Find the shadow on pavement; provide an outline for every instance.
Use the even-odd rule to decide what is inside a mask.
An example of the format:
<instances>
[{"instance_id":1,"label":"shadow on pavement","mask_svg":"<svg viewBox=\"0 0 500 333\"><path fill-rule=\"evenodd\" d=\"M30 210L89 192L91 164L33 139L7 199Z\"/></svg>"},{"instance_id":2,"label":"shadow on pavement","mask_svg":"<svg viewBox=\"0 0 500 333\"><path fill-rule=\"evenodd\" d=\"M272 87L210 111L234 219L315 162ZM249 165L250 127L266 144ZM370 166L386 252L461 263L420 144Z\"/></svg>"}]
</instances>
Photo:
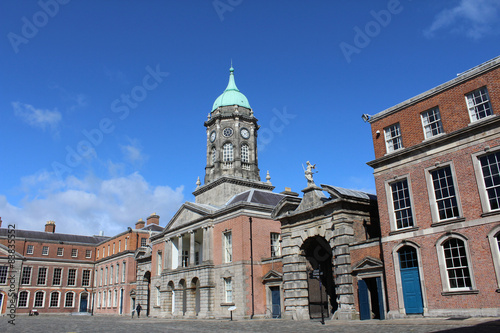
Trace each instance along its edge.
<instances>
[{"instance_id":1,"label":"shadow on pavement","mask_svg":"<svg viewBox=\"0 0 500 333\"><path fill-rule=\"evenodd\" d=\"M500 320L495 320L493 321L485 322L477 325L459 328L439 331L435 332L444 333L491 333L500 332ZM452 320L461 320L459 319L449 319Z\"/></svg>"}]
</instances>

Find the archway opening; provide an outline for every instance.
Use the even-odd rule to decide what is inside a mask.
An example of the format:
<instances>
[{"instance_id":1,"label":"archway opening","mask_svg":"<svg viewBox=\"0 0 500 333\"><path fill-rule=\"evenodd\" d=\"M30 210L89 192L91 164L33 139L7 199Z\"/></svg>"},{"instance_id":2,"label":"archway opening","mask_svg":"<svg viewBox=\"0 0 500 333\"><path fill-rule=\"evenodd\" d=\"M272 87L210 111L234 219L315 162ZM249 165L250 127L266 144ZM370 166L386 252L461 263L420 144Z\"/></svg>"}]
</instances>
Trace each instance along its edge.
<instances>
[{"instance_id":1,"label":"archway opening","mask_svg":"<svg viewBox=\"0 0 500 333\"><path fill-rule=\"evenodd\" d=\"M146 311L146 316L149 316L150 314L150 302L151 284L151 273L152 272L148 271L144 274L143 281L146 282L147 282L147 292Z\"/></svg>"},{"instance_id":2,"label":"archway opening","mask_svg":"<svg viewBox=\"0 0 500 333\"><path fill-rule=\"evenodd\" d=\"M192 295L191 296L194 301L194 308L195 314L197 317L200 311L200 283L199 279L196 277L192 279L191 286L191 291Z\"/></svg>"},{"instance_id":3,"label":"archway opening","mask_svg":"<svg viewBox=\"0 0 500 333\"><path fill-rule=\"evenodd\" d=\"M336 311L338 307L336 298L335 285L333 277L332 250L327 241L322 236L314 236L305 240L301 248L303 254L307 260L307 265L306 267L308 279L309 309L310 319L321 318L322 309L325 318Z\"/></svg>"}]
</instances>

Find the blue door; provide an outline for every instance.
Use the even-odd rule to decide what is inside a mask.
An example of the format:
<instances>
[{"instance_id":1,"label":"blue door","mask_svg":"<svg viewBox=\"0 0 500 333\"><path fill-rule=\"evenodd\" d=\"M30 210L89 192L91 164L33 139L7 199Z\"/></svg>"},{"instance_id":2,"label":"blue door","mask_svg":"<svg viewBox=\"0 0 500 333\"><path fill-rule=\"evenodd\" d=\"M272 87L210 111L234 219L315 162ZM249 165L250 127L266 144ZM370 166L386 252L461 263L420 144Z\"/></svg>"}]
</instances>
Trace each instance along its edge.
<instances>
[{"instance_id":1,"label":"blue door","mask_svg":"<svg viewBox=\"0 0 500 333\"><path fill-rule=\"evenodd\" d=\"M280 318L281 316L280 288L281 287L270 287L272 299L272 318Z\"/></svg>"},{"instance_id":2,"label":"blue door","mask_svg":"<svg viewBox=\"0 0 500 333\"><path fill-rule=\"evenodd\" d=\"M80 312L87 312L87 294L83 294L81 295L80 306Z\"/></svg>"},{"instance_id":3,"label":"blue door","mask_svg":"<svg viewBox=\"0 0 500 333\"><path fill-rule=\"evenodd\" d=\"M404 302L405 306L406 314L416 314L423 313L423 307L421 287L419 275L418 264L416 249L409 246L405 246L399 251L400 267Z\"/></svg>"},{"instance_id":4,"label":"blue door","mask_svg":"<svg viewBox=\"0 0 500 333\"><path fill-rule=\"evenodd\" d=\"M368 287L365 281L366 280L358 280L358 294L359 298L360 316L360 320L367 320L371 319L370 299L368 291Z\"/></svg>"}]
</instances>

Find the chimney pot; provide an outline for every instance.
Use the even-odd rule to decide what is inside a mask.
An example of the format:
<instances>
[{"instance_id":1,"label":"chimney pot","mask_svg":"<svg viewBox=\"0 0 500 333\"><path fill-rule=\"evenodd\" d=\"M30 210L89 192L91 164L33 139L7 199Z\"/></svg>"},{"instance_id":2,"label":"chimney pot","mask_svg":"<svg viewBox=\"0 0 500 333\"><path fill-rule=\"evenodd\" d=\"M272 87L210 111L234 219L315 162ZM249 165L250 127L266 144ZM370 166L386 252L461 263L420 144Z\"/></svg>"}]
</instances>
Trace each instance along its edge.
<instances>
[{"instance_id":1,"label":"chimney pot","mask_svg":"<svg viewBox=\"0 0 500 333\"><path fill-rule=\"evenodd\" d=\"M56 226L54 221L47 221L46 225L45 226L45 232L54 233L55 233L55 228Z\"/></svg>"},{"instance_id":2,"label":"chimney pot","mask_svg":"<svg viewBox=\"0 0 500 333\"><path fill-rule=\"evenodd\" d=\"M147 219L147 225L154 224L159 225L159 220L160 216L155 213L151 214Z\"/></svg>"}]
</instances>

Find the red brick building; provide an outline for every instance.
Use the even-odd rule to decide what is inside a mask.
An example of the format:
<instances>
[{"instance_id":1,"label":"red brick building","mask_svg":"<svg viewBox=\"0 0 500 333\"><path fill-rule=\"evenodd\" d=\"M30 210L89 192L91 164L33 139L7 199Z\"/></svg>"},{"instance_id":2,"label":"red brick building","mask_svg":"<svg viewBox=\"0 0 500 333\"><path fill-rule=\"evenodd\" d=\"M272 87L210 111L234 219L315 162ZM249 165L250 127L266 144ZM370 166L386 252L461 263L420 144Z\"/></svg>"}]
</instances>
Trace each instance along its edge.
<instances>
[{"instance_id":1,"label":"red brick building","mask_svg":"<svg viewBox=\"0 0 500 333\"><path fill-rule=\"evenodd\" d=\"M141 219L135 224L135 228L129 228L123 232L108 238L96 245L95 277L93 289L94 300L93 309L96 314L130 315L136 304L136 286L137 264L135 257L138 249L146 247L149 243L149 239L151 235L163 230L159 225L159 215L153 214L147 218L147 224Z\"/></svg>"},{"instance_id":2,"label":"red brick building","mask_svg":"<svg viewBox=\"0 0 500 333\"><path fill-rule=\"evenodd\" d=\"M469 316L500 315L500 251L500 56L487 62L460 74L454 79L370 117L375 154L375 160L367 163L374 168L380 217L383 254L386 278L389 317L403 317L413 313L428 316Z\"/></svg>"},{"instance_id":3,"label":"red brick building","mask_svg":"<svg viewBox=\"0 0 500 333\"><path fill-rule=\"evenodd\" d=\"M0 229L0 313L6 313L8 293L17 291L17 306L16 313L28 313L33 310L42 313L59 313L88 312L91 308L91 293L96 244L103 241L107 237L93 236L85 236L55 233L55 224L52 220L45 225L45 231L41 232L15 229L13 222ZM9 261L9 253L15 257L15 261L12 267ZM13 249L15 253L8 251ZM13 281L9 278L13 276Z\"/></svg>"}]
</instances>

